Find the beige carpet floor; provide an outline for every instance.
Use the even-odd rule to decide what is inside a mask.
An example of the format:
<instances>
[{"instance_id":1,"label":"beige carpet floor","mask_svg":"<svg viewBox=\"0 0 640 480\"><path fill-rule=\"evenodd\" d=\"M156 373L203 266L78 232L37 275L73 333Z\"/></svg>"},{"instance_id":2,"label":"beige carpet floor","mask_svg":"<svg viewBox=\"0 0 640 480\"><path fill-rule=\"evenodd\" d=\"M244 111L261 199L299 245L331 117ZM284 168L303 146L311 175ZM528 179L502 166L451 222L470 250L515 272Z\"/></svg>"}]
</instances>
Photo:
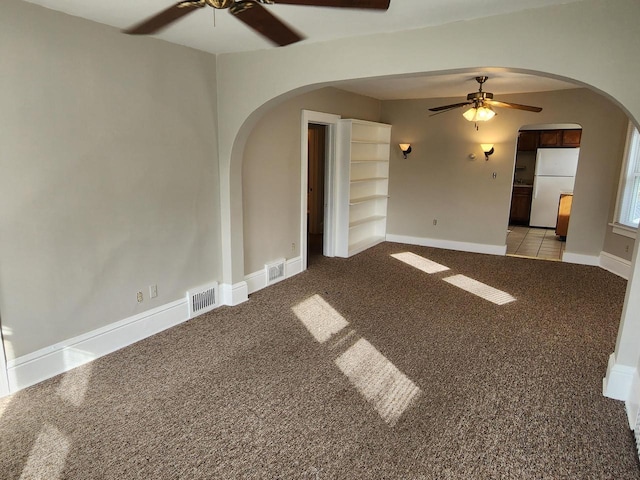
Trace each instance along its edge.
<instances>
[{"instance_id":1,"label":"beige carpet floor","mask_svg":"<svg viewBox=\"0 0 640 480\"><path fill-rule=\"evenodd\" d=\"M602 397L602 382L609 354L613 352L627 282L599 268L508 257L489 256L386 243L349 259L315 259L308 271L253 294L248 302L236 307L223 307L72 371L0 400L0 479L407 479L640 479L637 455L622 403ZM449 268L429 274L390 255L403 253L419 267L434 267L415 255ZM481 297L477 293L501 299L502 305ZM460 288L466 282L475 293Z\"/></svg>"}]
</instances>

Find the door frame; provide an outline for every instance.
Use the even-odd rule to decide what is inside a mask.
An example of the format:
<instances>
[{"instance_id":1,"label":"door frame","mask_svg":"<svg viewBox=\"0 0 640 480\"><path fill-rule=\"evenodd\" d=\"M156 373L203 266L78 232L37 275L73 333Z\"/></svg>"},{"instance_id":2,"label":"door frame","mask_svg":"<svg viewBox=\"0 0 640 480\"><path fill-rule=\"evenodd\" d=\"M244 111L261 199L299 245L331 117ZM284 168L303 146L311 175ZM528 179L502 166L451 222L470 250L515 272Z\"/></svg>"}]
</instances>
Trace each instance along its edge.
<instances>
[{"instance_id":1,"label":"door frame","mask_svg":"<svg viewBox=\"0 0 640 480\"><path fill-rule=\"evenodd\" d=\"M515 150L513 160L512 187L511 188L513 189L518 151L517 147L518 145L518 135L521 130L544 130L567 129L583 129L582 125L578 123L533 123L529 124L524 124L519 127L516 132L516 137ZM513 193L511 196L508 205L507 223L505 229L505 246L508 234L508 230L510 223L510 217L511 205L513 198ZM569 238L568 234L565 241L565 249ZM511 254L507 254L505 249L505 256ZM577 171L575 176L577 179ZM562 257L560 261L564 261Z\"/></svg>"},{"instance_id":2,"label":"door frame","mask_svg":"<svg viewBox=\"0 0 640 480\"><path fill-rule=\"evenodd\" d=\"M334 182L336 163L336 142L338 121L342 118L338 115L308 110L302 110L301 121L301 185L300 194L301 202L300 225L300 244L301 270L307 270L308 255L307 248L307 214L308 174L308 130L309 124L326 125L325 171L324 195L323 256L335 257L335 221L336 217L335 206L335 199L336 191Z\"/></svg>"}]
</instances>

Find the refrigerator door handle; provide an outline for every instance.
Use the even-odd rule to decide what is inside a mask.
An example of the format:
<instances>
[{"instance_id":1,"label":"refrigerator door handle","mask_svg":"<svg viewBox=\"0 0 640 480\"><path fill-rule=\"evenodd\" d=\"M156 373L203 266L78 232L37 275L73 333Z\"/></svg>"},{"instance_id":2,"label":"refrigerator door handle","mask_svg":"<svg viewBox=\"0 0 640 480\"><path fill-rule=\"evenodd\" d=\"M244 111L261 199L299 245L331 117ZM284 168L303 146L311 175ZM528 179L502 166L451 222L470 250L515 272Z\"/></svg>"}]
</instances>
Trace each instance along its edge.
<instances>
[{"instance_id":1,"label":"refrigerator door handle","mask_svg":"<svg viewBox=\"0 0 640 480\"><path fill-rule=\"evenodd\" d=\"M539 182L535 181L534 182L534 191L533 198L536 199L537 197Z\"/></svg>"}]
</instances>

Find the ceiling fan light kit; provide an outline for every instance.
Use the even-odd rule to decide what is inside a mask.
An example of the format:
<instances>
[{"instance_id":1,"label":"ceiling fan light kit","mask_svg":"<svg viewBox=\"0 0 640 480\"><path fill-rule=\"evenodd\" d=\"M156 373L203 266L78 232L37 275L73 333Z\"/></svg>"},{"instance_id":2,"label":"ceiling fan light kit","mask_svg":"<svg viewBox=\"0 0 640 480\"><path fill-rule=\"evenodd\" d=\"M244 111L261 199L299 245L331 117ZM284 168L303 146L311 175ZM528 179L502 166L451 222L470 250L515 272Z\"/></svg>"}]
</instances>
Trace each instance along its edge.
<instances>
[{"instance_id":1,"label":"ceiling fan light kit","mask_svg":"<svg viewBox=\"0 0 640 480\"><path fill-rule=\"evenodd\" d=\"M309 6L385 10L389 8L390 0L183 0L130 28L122 31L124 33L134 35L146 35L156 33L194 10L209 6L217 10L224 9L258 33L277 46L284 46L300 41L305 38L261 5L285 4Z\"/></svg>"},{"instance_id":2,"label":"ceiling fan light kit","mask_svg":"<svg viewBox=\"0 0 640 480\"><path fill-rule=\"evenodd\" d=\"M477 107L473 107L465 111L463 115L465 119L472 122L487 121L493 118L496 114L491 107L481 106Z\"/></svg>"},{"instance_id":3,"label":"ceiling fan light kit","mask_svg":"<svg viewBox=\"0 0 640 480\"><path fill-rule=\"evenodd\" d=\"M467 94L467 102L462 102L428 109L435 113L430 116L432 116L465 106L472 106L463 113L464 118L469 121L474 123L491 120L496 114L492 107L510 108L533 112L540 112L543 108L493 100L494 96L492 92L483 92L483 85L487 80L488 76L479 76L475 78L479 85L479 91Z\"/></svg>"}]
</instances>

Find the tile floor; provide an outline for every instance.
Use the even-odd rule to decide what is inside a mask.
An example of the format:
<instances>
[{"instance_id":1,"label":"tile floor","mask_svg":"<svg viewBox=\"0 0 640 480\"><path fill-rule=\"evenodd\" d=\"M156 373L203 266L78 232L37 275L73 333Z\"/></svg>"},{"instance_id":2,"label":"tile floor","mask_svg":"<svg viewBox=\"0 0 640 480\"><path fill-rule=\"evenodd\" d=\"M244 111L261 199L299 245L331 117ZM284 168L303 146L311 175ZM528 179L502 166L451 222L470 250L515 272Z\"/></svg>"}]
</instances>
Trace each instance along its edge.
<instances>
[{"instance_id":1,"label":"tile floor","mask_svg":"<svg viewBox=\"0 0 640 480\"><path fill-rule=\"evenodd\" d=\"M512 255L551 260L561 260L565 246L565 242L560 240L560 237L556 236L554 229L538 228L522 226L509 226L509 232L507 236L507 255Z\"/></svg>"}]
</instances>

